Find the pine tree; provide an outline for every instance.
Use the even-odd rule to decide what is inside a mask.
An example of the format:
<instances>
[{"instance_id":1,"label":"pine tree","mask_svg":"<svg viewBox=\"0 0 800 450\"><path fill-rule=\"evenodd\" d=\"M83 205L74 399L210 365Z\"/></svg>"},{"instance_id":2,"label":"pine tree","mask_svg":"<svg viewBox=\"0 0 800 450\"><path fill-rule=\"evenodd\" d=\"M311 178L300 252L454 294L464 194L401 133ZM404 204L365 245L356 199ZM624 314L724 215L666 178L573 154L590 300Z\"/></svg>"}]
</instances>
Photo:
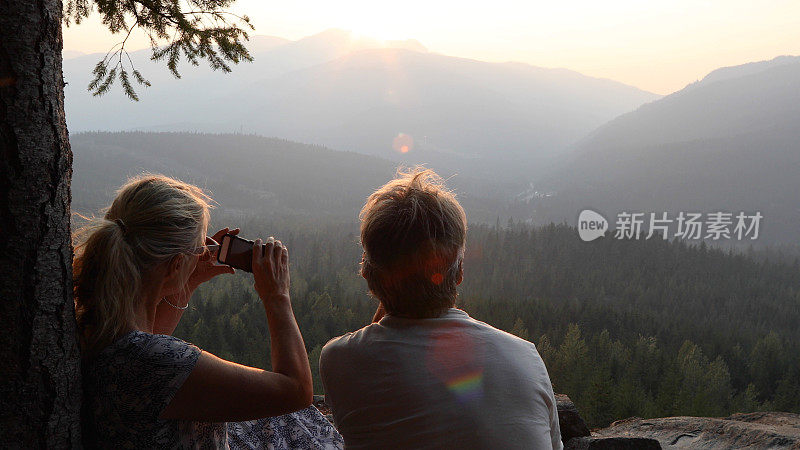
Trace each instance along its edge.
<instances>
[{"instance_id":1,"label":"pine tree","mask_svg":"<svg viewBox=\"0 0 800 450\"><path fill-rule=\"evenodd\" d=\"M521 318L518 317L515 322L510 332L512 334L525 340L529 340L529 332Z\"/></svg>"},{"instance_id":2,"label":"pine tree","mask_svg":"<svg viewBox=\"0 0 800 450\"><path fill-rule=\"evenodd\" d=\"M63 9L61 1L47 0L36 2L14 0L4 3L0 17L0 114L3 123L0 132L0 205L0 224L4 237L0 246L0 266L5 274L0 282L1 311L8 324L0 334L0 355L5 364L1 382L4 405L0 420L3 424L2 447L76 447L80 445L80 376L72 294L72 256L70 220L72 157L65 120L62 63L62 23L78 23L96 9L111 32L126 34L121 43L96 65L90 88L97 96L106 92L117 79L130 99L138 99L132 81L146 86L150 83L131 65L124 45L135 28L143 29L151 39L154 60L164 60L175 77L181 55L193 64L206 59L212 68L229 71L229 64L251 59L243 43L248 36L238 24L251 28L247 17L233 17L225 10L234 0L211 0L182 2L178 0L152 1L143 0L119 1L69 0Z\"/></svg>"}]
</instances>

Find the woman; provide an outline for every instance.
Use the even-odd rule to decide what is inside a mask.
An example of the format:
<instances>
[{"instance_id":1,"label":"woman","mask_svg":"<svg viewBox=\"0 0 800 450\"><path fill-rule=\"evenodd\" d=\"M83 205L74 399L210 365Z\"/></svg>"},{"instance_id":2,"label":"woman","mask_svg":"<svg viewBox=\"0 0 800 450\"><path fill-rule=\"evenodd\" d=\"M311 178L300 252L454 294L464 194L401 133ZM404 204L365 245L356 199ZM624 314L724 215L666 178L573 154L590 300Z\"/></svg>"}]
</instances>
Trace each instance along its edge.
<instances>
[{"instance_id":1,"label":"woman","mask_svg":"<svg viewBox=\"0 0 800 450\"><path fill-rule=\"evenodd\" d=\"M92 447L174 448L178 447L247 448L341 448L341 438L336 431L311 404L313 395L311 374L303 340L294 317L289 296L288 250L281 243L270 238L263 247L260 239L256 241L253 254L254 285L265 309L270 332L272 372L228 362L170 335L174 331L196 287L219 274L234 272L231 267L214 265L212 251L204 245L209 218L209 199L199 188L164 176L146 175L132 179L120 189L104 218L88 226L78 235L74 265L74 294L79 335L84 358L84 389L87 444ZM218 242L225 233L239 233L226 228L213 235Z\"/></svg>"}]
</instances>

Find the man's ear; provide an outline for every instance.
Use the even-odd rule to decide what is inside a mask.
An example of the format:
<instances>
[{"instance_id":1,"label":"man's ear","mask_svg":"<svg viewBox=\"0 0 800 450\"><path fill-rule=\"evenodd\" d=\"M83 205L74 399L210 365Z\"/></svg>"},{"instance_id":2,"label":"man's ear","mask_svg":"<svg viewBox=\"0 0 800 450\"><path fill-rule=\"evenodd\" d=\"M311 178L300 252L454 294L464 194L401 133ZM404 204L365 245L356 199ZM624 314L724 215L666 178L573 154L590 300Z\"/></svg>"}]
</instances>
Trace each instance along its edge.
<instances>
[{"instance_id":1,"label":"man's ear","mask_svg":"<svg viewBox=\"0 0 800 450\"><path fill-rule=\"evenodd\" d=\"M362 258L360 267L360 271L359 271L361 276L366 279L365 270L366 262L366 253L364 252L362 252Z\"/></svg>"},{"instance_id":2,"label":"man's ear","mask_svg":"<svg viewBox=\"0 0 800 450\"><path fill-rule=\"evenodd\" d=\"M461 284L463 280L463 259L459 261L458 268L458 272L456 282L457 286Z\"/></svg>"}]
</instances>

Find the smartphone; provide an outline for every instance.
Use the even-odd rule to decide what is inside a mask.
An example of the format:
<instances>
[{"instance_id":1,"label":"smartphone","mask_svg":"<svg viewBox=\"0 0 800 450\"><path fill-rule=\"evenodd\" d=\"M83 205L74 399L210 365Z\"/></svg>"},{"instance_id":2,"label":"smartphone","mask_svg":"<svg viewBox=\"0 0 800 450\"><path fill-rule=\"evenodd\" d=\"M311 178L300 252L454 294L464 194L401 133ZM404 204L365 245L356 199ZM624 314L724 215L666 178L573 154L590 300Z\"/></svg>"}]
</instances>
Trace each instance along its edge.
<instances>
[{"instance_id":1,"label":"smartphone","mask_svg":"<svg viewBox=\"0 0 800 450\"><path fill-rule=\"evenodd\" d=\"M223 236L217 258L217 262L252 273L252 254L254 242L231 234L227 234Z\"/></svg>"}]
</instances>

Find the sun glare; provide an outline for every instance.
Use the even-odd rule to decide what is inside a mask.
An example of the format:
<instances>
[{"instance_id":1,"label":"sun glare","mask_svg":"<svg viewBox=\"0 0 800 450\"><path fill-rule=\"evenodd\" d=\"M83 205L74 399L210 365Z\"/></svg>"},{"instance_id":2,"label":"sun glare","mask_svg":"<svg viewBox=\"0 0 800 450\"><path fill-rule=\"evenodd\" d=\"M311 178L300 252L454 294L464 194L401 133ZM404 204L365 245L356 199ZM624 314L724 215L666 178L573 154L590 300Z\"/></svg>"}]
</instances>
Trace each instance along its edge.
<instances>
[{"instance_id":1,"label":"sun glare","mask_svg":"<svg viewBox=\"0 0 800 450\"><path fill-rule=\"evenodd\" d=\"M408 39L408 37L399 32L392 31L391 29L368 26L352 26L347 27L351 32L354 40L372 40L382 42L384 43L388 41L400 41Z\"/></svg>"},{"instance_id":2,"label":"sun glare","mask_svg":"<svg viewBox=\"0 0 800 450\"><path fill-rule=\"evenodd\" d=\"M371 39L381 41L404 40L409 39L410 37L407 19L399 14L386 14L378 16L377 15L362 13L355 13L340 18L341 27L352 32L355 39Z\"/></svg>"}]
</instances>

